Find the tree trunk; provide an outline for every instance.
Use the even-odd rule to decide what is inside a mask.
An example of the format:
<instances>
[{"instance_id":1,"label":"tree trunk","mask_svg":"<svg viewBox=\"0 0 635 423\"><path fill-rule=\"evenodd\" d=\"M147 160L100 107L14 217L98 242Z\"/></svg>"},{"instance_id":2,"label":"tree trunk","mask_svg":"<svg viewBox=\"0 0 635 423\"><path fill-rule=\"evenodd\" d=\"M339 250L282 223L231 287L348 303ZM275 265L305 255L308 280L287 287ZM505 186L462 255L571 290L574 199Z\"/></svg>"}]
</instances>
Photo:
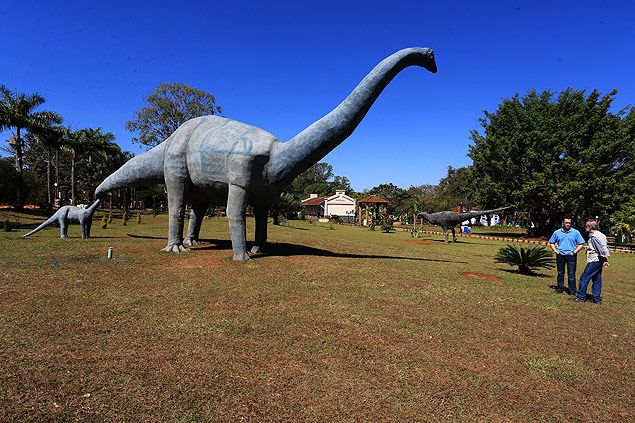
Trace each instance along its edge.
<instances>
[{"instance_id":1,"label":"tree trunk","mask_svg":"<svg viewBox=\"0 0 635 423\"><path fill-rule=\"evenodd\" d=\"M23 164L22 139L21 139L20 132L21 128L17 127L16 130L15 153L16 171L16 210L22 210L23 206Z\"/></svg>"},{"instance_id":2,"label":"tree trunk","mask_svg":"<svg viewBox=\"0 0 635 423\"><path fill-rule=\"evenodd\" d=\"M60 186L59 171L60 166L59 161L59 149L56 149L55 155L55 159L56 163L55 166L56 170L55 171L55 191L54 195L55 199L59 199ZM61 203L57 205L61 206Z\"/></svg>"},{"instance_id":3,"label":"tree trunk","mask_svg":"<svg viewBox=\"0 0 635 423\"><path fill-rule=\"evenodd\" d=\"M48 210L51 211L53 207L52 198L52 187L51 166L52 152L52 148L48 148L47 172L47 198Z\"/></svg>"},{"instance_id":4,"label":"tree trunk","mask_svg":"<svg viewBox=\"0 0 635 423\"><path fill-rule=\"evenodd\" d=\"M72 205L76 205L75 181L75 155L76 154L72 153L71 160L71 203Z\"/></svg>"}]
</instances>

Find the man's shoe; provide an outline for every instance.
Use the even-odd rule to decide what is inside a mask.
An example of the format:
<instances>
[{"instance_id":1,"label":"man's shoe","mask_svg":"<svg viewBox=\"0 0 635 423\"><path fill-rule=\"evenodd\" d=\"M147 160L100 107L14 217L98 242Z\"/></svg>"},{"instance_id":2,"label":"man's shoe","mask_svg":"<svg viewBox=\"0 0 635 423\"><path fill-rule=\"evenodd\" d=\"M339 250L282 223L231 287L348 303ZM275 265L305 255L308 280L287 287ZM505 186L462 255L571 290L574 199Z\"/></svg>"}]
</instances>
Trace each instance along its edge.
<instances>
[{"instance_id":1,"label":"man's shoe","mask_svg":"<svg viewBox=\"0 0 635 423\"><path fill-rule=\"evenodd\" d=\"M577 295L576 294L575 290L574 292L567 291L567 294L571 296Z\"/></svg>"},{"instance_id":2,"label":"man's shoe","mask_svg":"<svg viewBox=\"0 0 635 423\"><path fill-rule=\"evenodd\" d=\"M600 305L598 304L602 304L602 301L601 300L597 301L599 300L593 300L593 303Z\"/></svg>"},{"instance_id":3,"label":"man's shoe","mask_svg":"<svg viewBox=\"0 0 635 423\"><path fill-rule=\"evenodd\" d=\"M585 301L586 300L582 300L576 297L575 297L568 298L568 301L570 301L578 303L584 303Z\"/></svg>"},{"instance_id":4,"label":"man's shoe","mask_svg":"<svg viewBox=\"0 0 635 423\"><path fill-rule=\"evenodd\" d=\"M565 291L563 290L557 289L556 288L555 293L560 294L564 293Z\"/></svg>"}]
</instances>

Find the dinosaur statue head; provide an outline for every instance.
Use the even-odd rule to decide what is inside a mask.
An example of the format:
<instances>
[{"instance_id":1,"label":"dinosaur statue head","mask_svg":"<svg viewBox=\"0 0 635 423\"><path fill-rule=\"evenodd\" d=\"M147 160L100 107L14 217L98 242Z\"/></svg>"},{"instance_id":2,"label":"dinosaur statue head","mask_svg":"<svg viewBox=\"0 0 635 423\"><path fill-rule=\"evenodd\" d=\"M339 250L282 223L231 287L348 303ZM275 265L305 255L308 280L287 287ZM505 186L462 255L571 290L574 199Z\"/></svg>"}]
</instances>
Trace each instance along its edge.
<instances>
[{"instance_id":1,"label":"dinosaur statue head","mask_svg":"<svg viewBox=\"0 0 635 423\"><path fill-rule=\"evenodd\" d=\"M410 66L420 66L433 73L438 72L433 50L426 48L413 47L401 50L391 55L379 63L337 107L320 119L312 124L289 141L277 144L273 147L268 168L268 174L270 183L286 186L298 175L316 163L352 134L379 95L391 80L403 69Z\"/></svg>"}]
</instances>

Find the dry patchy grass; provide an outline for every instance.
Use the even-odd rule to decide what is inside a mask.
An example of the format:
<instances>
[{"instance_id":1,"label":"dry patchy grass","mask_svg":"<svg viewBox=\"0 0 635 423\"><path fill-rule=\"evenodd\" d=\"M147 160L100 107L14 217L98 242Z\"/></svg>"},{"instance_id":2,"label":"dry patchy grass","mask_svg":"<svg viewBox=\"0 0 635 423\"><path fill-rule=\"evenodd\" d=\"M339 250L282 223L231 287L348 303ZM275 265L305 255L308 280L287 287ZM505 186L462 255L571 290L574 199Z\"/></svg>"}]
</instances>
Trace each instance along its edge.
<instances>
[{"instance_id":1,"label":"dry patchy grass","mask_svg":"<svg viewBox=\"0 0 635 423\"><path fill-rule=\"evenodd\" d=\"M281 228L270 225L270 253L247 263L232 263L226 220L216 218L204 221L202 236L208 242L184 256L162 253L167 229L165 216L144 216L142 225L100 227L96 216L92 240L81 241L77 227L70 227L71 239L60 240L54 227L25 240L17 237L25 230L0 234L0 420L156 420L201 421L269 420L356 421L362 420L623 421L633 420L634 255L615 254L605 275L604 305L574 304L548 287L555 282L555 270L542 277L520 276L493 262L494 253L505 243L478 239L461 239L457 244L443 245L441 236L427 236L415 244L408 233L382 233L359 228L290 222ZM500 280L473 279L462 276L461 272L494 276ZM105 260L107 247L114 246L115 260Z\"/></svg>"}]
</instances>

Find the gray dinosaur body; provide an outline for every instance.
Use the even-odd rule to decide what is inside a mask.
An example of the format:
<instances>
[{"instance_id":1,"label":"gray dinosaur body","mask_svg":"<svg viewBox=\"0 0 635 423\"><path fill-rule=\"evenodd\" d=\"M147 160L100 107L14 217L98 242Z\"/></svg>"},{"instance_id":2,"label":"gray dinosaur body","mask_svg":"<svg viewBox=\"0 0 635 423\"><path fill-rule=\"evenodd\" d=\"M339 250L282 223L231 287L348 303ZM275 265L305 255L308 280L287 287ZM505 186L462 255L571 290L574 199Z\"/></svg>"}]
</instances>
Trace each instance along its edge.
<instances>
[{"instance_id":1,"label":"gray dinosaur body","mask_svg":"<svg viewBox=\"0 0 635 423\"><path fill-rule=\"evenodd\" d=\"M487 214L493 213L510 208L512 207L510 206L489 210L466 212L443 211L429 214L424 212L418 214L419 217L423 217L431 223L442 227L445 237L445 243L449 243L448 236L448 229L451 229L454 243L456 239L455 227L462 222L472 218L481 216Z\"/></svg>"},{"instance_id":2,"label":"gray dinosaur body","mask_svg":"<svg viewBox=\"0 0 635 423\"><path fill-rule=\"evenodd\" d=\"M246 245L245 211L247 203L253 205L256 224L254 253L262 252L267 236L267 222L268 210L284 189L294 178L317 162L348 137L359 124L373 103L388 83L404 68L415 65L437 72L433 51L426 48L409 48L397 52L382 61L368 74L345 100L332 111L287 142L282 143L273 135L259 128L226 118L215 116L205 116L187 121L165 141L144 154L132 159L101 183L95 192L99 198L111 190L127 186L165 183L168 196L169 222L168 244L164 250L174 252L186 251L186 246L197 244L202 218L210 202L226 203L234 260L249 260ZM187 203L192 205L187 237L183 240L184 210Z\"/></svg>"},{"instance_id":3,"label":"gray dinosaur body","mask_svg":"<svg viewBox=\"0 0 635 423\"><path fill-rule=\"evenodd\" d=\"M92 224L92 218L100 202L98 198L90 207L86 208L71 206L64 206L57 210L55 214L37 227L21 237L27 237L58 221L60 228L60 238L67 238L68 234L68 223L79 223L81 228L82 235L82 239L89 238Z\"/></svg>"}]
</instances>

